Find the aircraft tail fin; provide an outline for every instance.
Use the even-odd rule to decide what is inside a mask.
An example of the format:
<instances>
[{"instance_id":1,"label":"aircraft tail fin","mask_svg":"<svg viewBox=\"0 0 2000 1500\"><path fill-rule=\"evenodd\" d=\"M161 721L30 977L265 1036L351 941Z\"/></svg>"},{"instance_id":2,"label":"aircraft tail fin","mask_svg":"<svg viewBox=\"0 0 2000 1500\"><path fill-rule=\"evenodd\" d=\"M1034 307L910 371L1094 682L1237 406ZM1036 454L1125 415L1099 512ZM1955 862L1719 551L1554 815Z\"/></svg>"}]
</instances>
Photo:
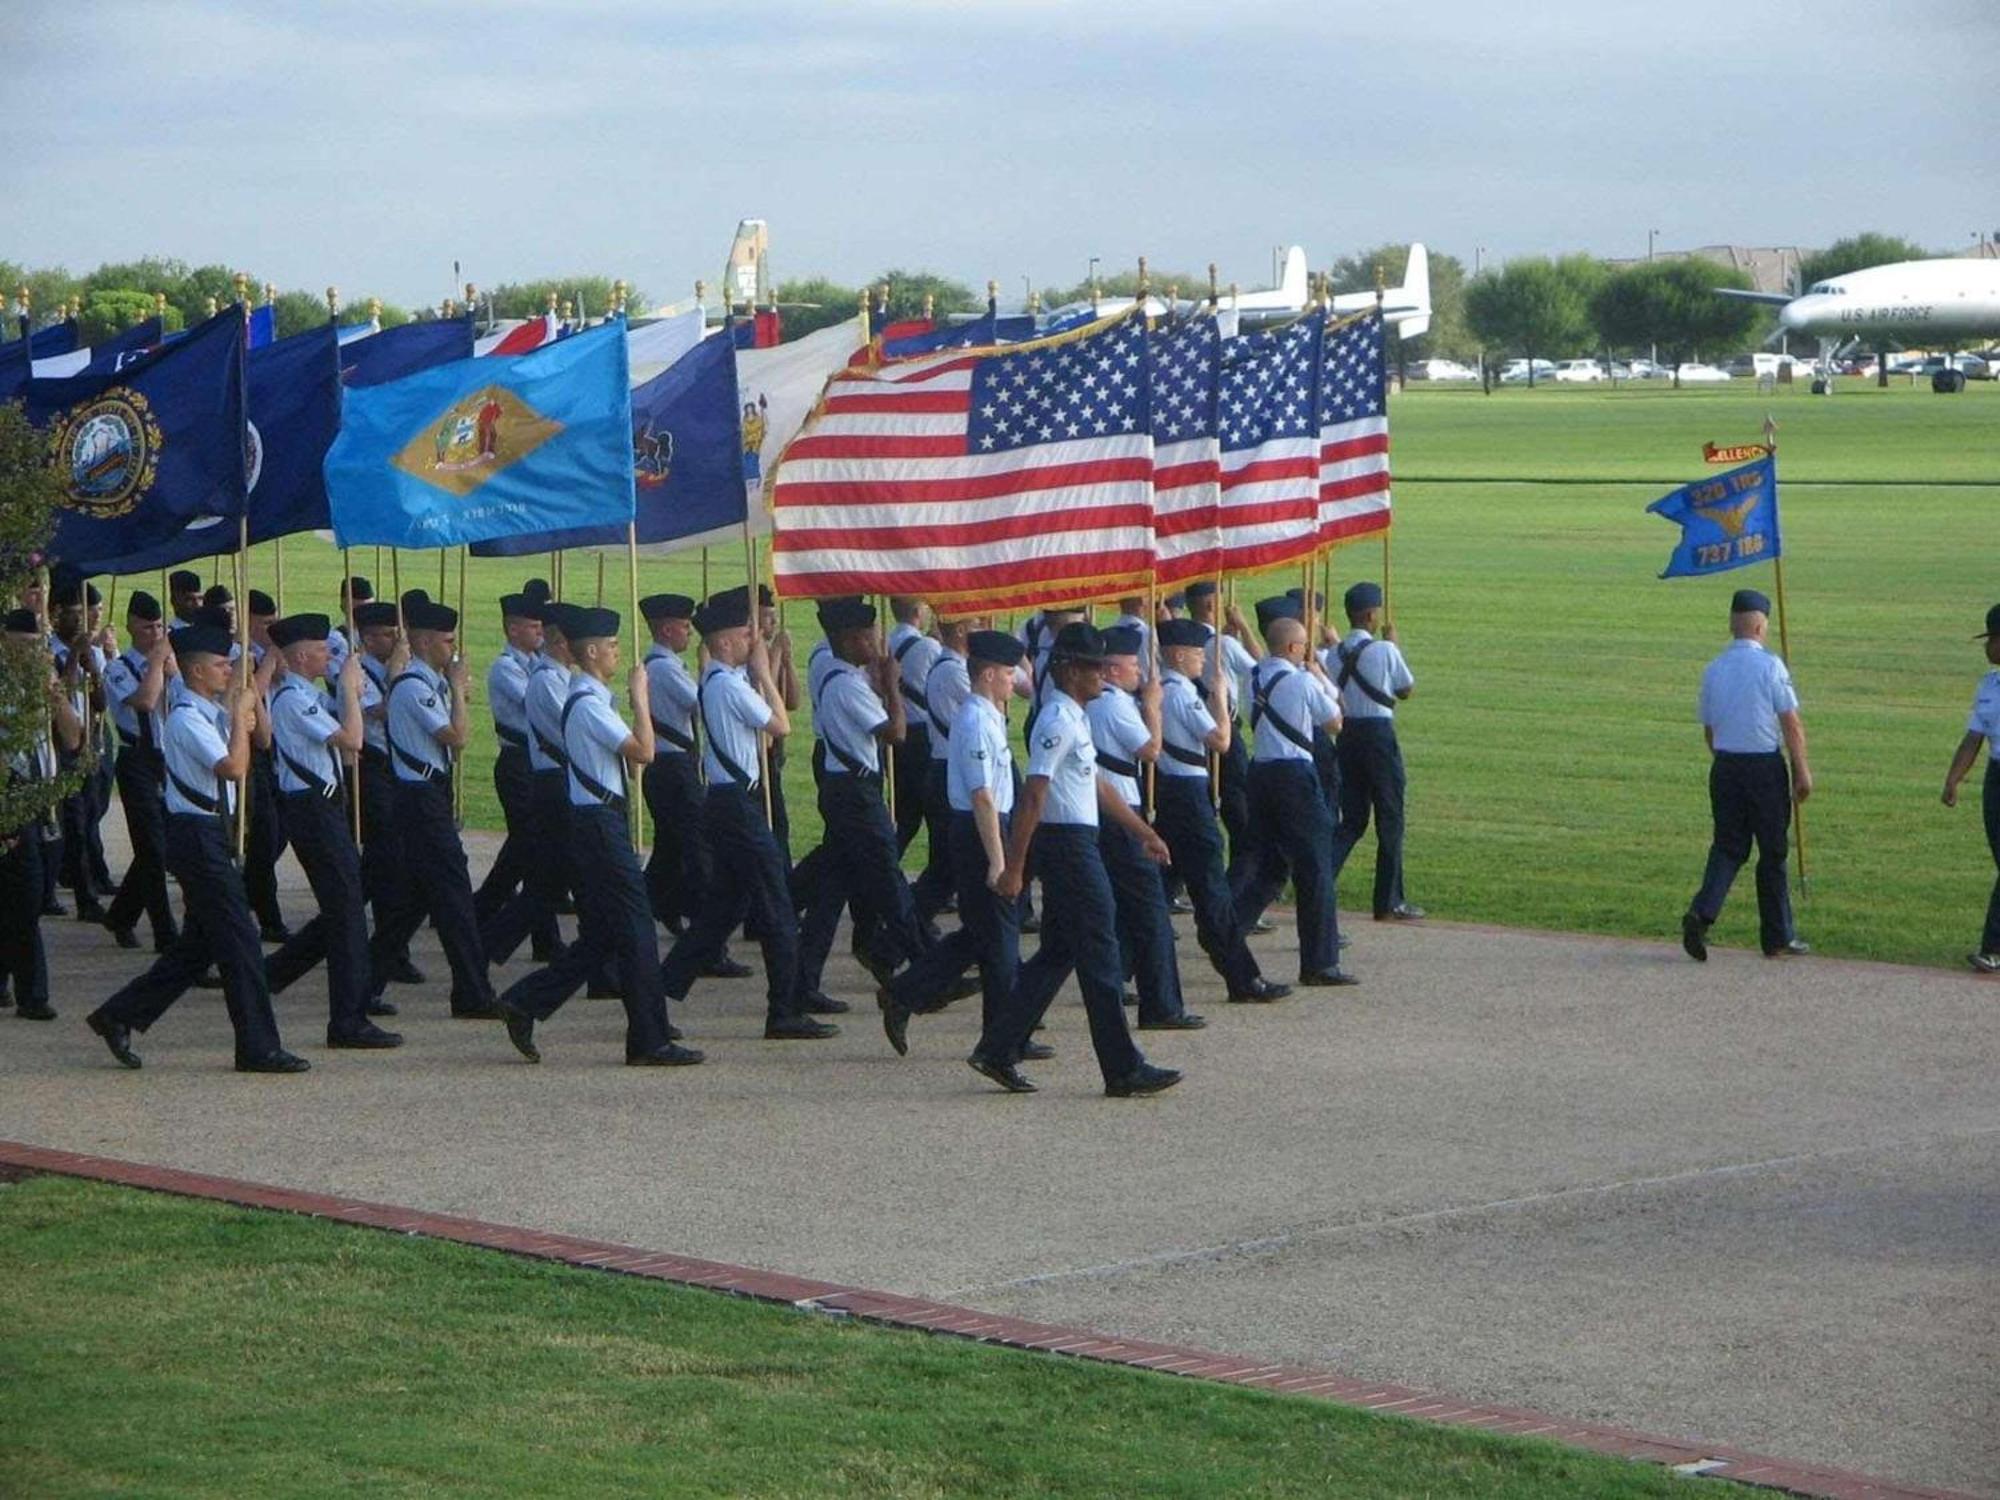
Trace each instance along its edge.
<instances>
[{"instance_id":1,"label":"aircraft tail fin","mask_svg":"<svg viewBox=\"0 0 2000 1500\"><path fill-rule=\"evenodd\" d=\"M1293 244L1285 253L1282 276L1279 289L1288 307L1305 308L1309 301L1309 275L1306 254L1302 247Z\"/></svg>"},{"instance_id":2,"label":"aircraft tail fin","mask_svg":"<svg viewBox=\"0 0 2000 1500\"><path fill-rule=\"evenodd\" d=\"M1413 242L1409 251L1402 285L1397 292L1397 303L1412 307L1414 311L1396 321L1395 326L1398 337L1404 339L1416 338L1426 333L1431 324L1432 308L1427 248L1420 242Z\"/></svg>"}]
</instances>

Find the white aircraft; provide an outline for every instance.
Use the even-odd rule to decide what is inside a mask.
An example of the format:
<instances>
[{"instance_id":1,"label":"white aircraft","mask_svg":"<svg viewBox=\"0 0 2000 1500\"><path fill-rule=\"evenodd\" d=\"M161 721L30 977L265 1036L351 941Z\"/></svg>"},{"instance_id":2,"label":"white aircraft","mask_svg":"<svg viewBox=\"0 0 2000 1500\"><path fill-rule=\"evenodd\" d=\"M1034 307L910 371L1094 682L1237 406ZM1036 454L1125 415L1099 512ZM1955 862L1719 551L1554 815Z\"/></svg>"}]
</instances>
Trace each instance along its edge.
<instances>
[{"instance_id":1,"label":"white aircraft","mask_svg":"<svg viewBox=\"0 0 2000 1500\"><path fill-rule=\"evenodd\" d=\"M1278 287L1233 293L1224 290L1218 298L1222 315L1267 315L1303 312L1308 306L1312 295L1305 250L1295 245L1287 250ZM1411 244L1402 285L1385 289L1382 303L1385 323L1402 338L1416 338L1428 331L1432 314L1427 250L1421 242ZM1329 302L1336 316L1375 307L1374 292L1336 293ZM1133 306L1136 298L1106 297L1097 300L1096 312L1107 316ZM1077 302L1045 313L1053 320L1090 309L1090 302ZM1169 312L1168 302L1160 296L1148 296L1147 313L1158 316ZM1200 305L1183 297L1179 304L1182 309Z\"/></svg>"},{"instance_id":2,"label":"white aircraft","mask_svg":"<svg viewBox=\"0 0 2000 1500\"><path fill-rule=\"evenodd\" d=\"M1815 283L1799 296L1716 287L1719 294L1779 306L1780 333L1811 335L1820 341L1819 376L1814 388L1831 390L1831 362L1838 349L1857 344L1873 349L1914 346L1955 352L1982 340L2000 337L2000 259L1940 258L1895 263L1854 271ZM1933 386L1942 392L1962 388L1964 376L1947 370Z\"/></svg>"}]
</instances>

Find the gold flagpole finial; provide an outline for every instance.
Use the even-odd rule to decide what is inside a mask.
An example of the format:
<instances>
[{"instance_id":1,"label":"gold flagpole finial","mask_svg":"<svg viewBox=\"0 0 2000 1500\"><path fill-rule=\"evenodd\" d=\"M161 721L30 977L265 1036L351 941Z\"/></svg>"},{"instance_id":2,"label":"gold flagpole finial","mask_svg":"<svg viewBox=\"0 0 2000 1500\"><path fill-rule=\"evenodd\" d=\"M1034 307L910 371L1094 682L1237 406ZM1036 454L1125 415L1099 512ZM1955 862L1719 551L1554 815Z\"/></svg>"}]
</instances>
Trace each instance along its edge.
<instances>
[{"instance_id":1,"label":"gold flagpole finial","mask_svg":"<svg viewBox=\"0 0 2000 1500\"><path fill-rule=\"evenodd\" d=\"M276 283L267 281L262 287L264 304L269 306L274 304L277 292Z\"/></svg>"},{"instance_id":2,"label":"gold flagpole finial","mask_svg":"<svg viewBox=\"0 0 2000 1500\"><path fill-rule=\"evenodd\" d=\"M1376 262L1373 268L1375 289L1379 301L1386 288L1386 283L1383 266L1380 262Z\"/></svg>"},{"instance_id":3,"label":"gold flagpole finial","mask_svg":"<svg viewBox=\"0 0 2000 1500\"><path fill-rule=\"evenodd\" d=\"M475 283L467 282L464 287L465 303L469 311L475 309L477 304L477 289Z\"/></svg>"},{"instance_id":4,"label":"gold flagpole finial","mask_svg":"<svg viewBox=\"0 0 2000 1500\"><path fill-rule=\"evenodd\" d=\"M25 282L17 287L16 297L23 317L31 317L32 311L32 290Z\"/></svg>"},{"instance_id":5,"label":"gold flagpole finial","mask_svg":"<svg viewBox=\"0 0 2000 1500\"><path fill-rule=\"evenodd\" d=\"M613 286L613 312L622 314L625 309L627 293L627 282L621 278L614 281Z\"/></svg>"},{"instance_id":6,"label":"gold flagpole finial","mask_svg":"<svg viewBox=\"0 0 2000 1500\"><path fill-rule=\"evenodd\" d=\"M1219 302L1218 273L1217 263L1211 261L1208 265L1209 291L1209 300L1212 306Z\"/></svg>"},{"instance_id":7,"label":"gold flagpole finial","mask_svg":"<svg viewBox=\"0 0 2000 1500\"><path fill-rule=\"evenodd\" d=\"M240 271L233 274L232 280L237 302L248 308L248 289L250 277L245 273Z\"/></svg>"},{"instance_id":8,"label":"gold flagpole finial","mask_svg":"<svg viewBox=\"0 0 2000 1500\"><path fill-rule=\"evenodd\" d=\"M550 291L546 298L546 310L549 314L553 314L557 311L559 298L556 292Z\"/></svg>"},{"instance_id":9,"label":"gold flagpole finial","mask_svg":"<svg viewBox=\"0 0 2000 1500\"><path fill-rule=\"evenodd\" d=\"M926 320L934 320L934 293L927 292L924 299L923 316Z\"/></svg>"},{"instance_id":10,"label":"gold flagpole finial","mask_svg":"<svg viewBox=\"0 0 2000 1500\"><path fill-rule=\"evenodd\" d=\"M154 297L154 310L156 315L165 313L167 302L165 292L155 292ZM209 301L214 302L213 297Z\"/></svg>"},{"instance_id":11,"label":"gold flagpole finial","mask_svg":"<svg viewBox=\"0 0 2000 1500\"><path fill-rule=\"evenodd\" d=\"M1141 302L1145 301L1149 294L1149 283L1148 260L1146 256L1142 255L1138 257L1138 297Z\"/></svg>"},{"instance_id":12,"label":"gold flagpole finial","mask_svg":"<svg viewBox=\"0 0 2000 1500\"><path fill-rule=\"evenodd\" d=\"M997 301L998 283L996 279L989 278L986 285L989 301Z\"/></svg>"},{"instance_id":13,"label":"gold flagpole finial","mask_svg":"<svg viewBox=\"0 0 2000 1500\"><path fill-rule=\"evenodd\" d=\"M568 300L564 300L561 305L561 317L565 322L572 321L574 314L574 303Z\"/></svg>"},{"instance_id":14,"label":"gold flagpole finial","mask_svg":"<svg viewBox=\"0 0 2000 1500\"><path fill-rule=\"evenodd\" d=\"M1029 300L1029 310L1031 314L1039 315L1041 304L1041 293L1037 290L1031 292Z\"/></svg>"},{"instance_id":15,"label":"gold flagpole finial","mask_svg":"<svg viewBox=\"0 0 2000 1500\"><path fill-rule=\"evenodd\" d=\"M694 294L697 308L705 310L706 281L702 279L697 279L694 284Z\"/></svg>"},{"instance_id":16,"label":"gold flagpole finial","mask_svg":"<svg viewBox=\"0 0 2000 1500\"><path fill-rule=\"evenodd\" d=\"M330 320L337 318L340 306L338 289L334 286L329 285L325 290L325 298L329 313Z\"/></svg>"},{"instance_id":17,"label":"gold flagpole finial","mask_svg":"<svg viewBox=\"0 0 2000 1500\"><path fill-rule=\"evenodd\" d=\"M369 321L373 323L379 321L382 304L379 298L371 298L368 305L369 315Z\"/></svg>"},{"instance_id":18,"label":"gold flagpole finial","mask_svg":"<svg viewBox=\"0 0 2000 1500\"><path fill-rule=\"evenodd\" d=\"M218 313L219 309L218 299L211 295L206 298L205 306L206 316L213 317Z\"/></svg>"}]
</instances>

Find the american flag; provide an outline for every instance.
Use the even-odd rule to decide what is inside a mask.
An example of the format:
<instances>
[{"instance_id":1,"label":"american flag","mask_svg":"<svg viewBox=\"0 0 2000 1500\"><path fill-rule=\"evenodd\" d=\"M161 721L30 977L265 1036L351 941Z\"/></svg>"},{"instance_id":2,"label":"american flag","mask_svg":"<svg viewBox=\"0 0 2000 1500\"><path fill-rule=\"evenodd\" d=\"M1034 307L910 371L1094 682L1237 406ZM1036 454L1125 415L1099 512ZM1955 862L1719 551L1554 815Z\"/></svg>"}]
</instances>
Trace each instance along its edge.
<instances>
[{"instance_id":1,"label":"american flag","mask_svg":"<svg viewBox=\"0 0 2000 1500\"><path fill-rule=\"evenodd\" d=\"M1218 409L1221 340L1215 317L1202 315L1157 331L1152 339L1152 424L1154 440L1155 573L1158 584L1170 587L1198 577L1213 576L1220 568L1218 505L1220 490L1220 431Z\"/></svg>"},{"instance_id":2,"label":"american flag","mask_svg":"<svg viewBox=\"0 0 2000 1500\"><path fill-rule=\"evenodd\" d=\"M773 566L777 590L790 598L891 592L998 609L1086 591L1101 596L1144 586L1151 577L1153 448L1149 419L1149 364L1143 319L1127 315L1065 338L1001 349L953 352L838 373L827 383L820 408L785 453L775 480Z\"/></svg>"},{"instance_id":3,"label":"american flag","mask_svg":"<svg viewBox=\"0 0 2000 1500\"><path fill-rule=\"evenodd\" d=\"M1221 474L1219 512L1222 566L1229 571L1249 571L1309 555L1318 548L1317 517L1320 460L1317 415L1325 320L1323 310L1315 309L1281 330L1243 335L1224 346L1221 379Z\"/></svg>"},{"instance_id":4,"label":"american flag","mask_svg":"<svg viewBox=\"0 0 2000 1500\"><path fill-rule=\"evenodd\" d=\"M1378 313L1368 311L1355 320L1332 327L1327 336L1321 393L1318 526L1320 543L1326 544L1386 530L1392 524L1383 322Z\"/></svg>"}]
</instances>

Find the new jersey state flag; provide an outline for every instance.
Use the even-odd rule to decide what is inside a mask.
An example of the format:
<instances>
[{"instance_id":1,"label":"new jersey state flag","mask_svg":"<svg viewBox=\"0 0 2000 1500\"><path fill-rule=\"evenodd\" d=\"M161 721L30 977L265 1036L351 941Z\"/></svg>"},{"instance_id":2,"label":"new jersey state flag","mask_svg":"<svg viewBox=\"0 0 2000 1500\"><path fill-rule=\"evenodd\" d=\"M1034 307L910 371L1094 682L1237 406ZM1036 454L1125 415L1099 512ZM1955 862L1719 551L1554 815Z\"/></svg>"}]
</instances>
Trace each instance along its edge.
<instances>
[{"instance_id":1,"label":"new jersey state flag","mask_svg":"<svg viewBox=\"0 0 2000 1500\"><path fill-rule=\"evenodd\" d=\"M336 540L342 546L370 544L422 549L445 547L521 534L630 522L634 512L631 406L624 327L615 321L519 356L494 356L456 361L376 386L348 388L339 436L326 457L325 476Z\"/></svg>"}]
</instances>

